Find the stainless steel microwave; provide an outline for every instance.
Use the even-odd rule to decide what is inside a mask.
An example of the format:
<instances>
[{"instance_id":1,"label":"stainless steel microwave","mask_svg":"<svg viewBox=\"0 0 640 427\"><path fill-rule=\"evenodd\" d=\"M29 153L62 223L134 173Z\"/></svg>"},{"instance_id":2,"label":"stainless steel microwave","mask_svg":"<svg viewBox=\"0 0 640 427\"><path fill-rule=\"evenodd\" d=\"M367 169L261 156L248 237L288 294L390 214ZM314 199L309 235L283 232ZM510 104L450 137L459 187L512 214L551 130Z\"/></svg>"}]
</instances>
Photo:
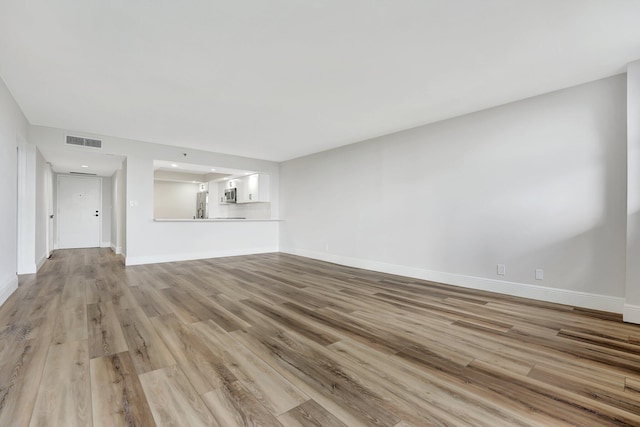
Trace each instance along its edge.
<instances>
[{"instance_id":1,"label":"stainless steel microwave","mask_svg":"<svg viewBox=\"0 0 640 427\"><path fill-rule=\"evenodd\" d=\"M237 199L237 189L235 188L229 188L224 190L224 199L225 203L236 203Z\"/></svg>"}]
</instances>

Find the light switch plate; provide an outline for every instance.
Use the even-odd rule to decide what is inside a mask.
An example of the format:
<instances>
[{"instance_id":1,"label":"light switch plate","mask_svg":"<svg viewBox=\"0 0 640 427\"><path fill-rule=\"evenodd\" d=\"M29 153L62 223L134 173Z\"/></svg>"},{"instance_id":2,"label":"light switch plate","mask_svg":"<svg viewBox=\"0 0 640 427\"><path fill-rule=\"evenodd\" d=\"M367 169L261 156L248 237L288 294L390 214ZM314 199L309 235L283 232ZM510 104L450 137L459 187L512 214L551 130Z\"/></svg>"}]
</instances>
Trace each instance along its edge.
<instances>
[{"instance_id":1,"label":"light switch plate","mask_svg":"<svg viewBox=\"0 0 640 427\"><path fill-rule=\"evenodd\" d=\"M505 275L506 273L506 268L505 264L497 264L497 274L500 275Z\"/></svg>"}]
</instances>

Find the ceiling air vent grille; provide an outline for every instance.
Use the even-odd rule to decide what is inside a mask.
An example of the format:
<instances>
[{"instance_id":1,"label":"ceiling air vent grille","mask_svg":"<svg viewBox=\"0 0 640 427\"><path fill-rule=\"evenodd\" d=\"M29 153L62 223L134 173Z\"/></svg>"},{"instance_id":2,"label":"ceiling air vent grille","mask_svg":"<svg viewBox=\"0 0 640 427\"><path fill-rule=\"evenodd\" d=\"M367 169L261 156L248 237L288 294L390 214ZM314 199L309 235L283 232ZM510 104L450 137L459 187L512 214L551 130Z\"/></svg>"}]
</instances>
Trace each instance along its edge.
<instances>
[{"instance_id":1,"label":"ceiling air vent grille","mask_svg":"<svg viewBox=\"0 0 640 427\"><path fill-rule=\"evenodd\" d=\"M86 147L98 149L102 149L102 141L100 140L81 137L68 135L66 138L66 144Z\"/></svg>"}]
</instances>

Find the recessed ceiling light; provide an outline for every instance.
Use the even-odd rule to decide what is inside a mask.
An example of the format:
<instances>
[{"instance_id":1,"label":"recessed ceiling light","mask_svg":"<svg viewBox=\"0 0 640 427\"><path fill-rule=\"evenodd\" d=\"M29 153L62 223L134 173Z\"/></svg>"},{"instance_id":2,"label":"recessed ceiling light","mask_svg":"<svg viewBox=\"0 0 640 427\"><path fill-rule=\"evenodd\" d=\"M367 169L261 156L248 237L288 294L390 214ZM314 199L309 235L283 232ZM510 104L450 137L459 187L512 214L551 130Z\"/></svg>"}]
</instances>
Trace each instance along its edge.
<instances>
[{"instance_id":1,"label":"recessed ceiling light","mask_svg":"<svg viewBox=\"0 0 640 427\"><path fill-rule=\"evenodd\" d=\"M248 175L251 173L249 172L245 172L244 175Z\"/></svg>"},{"instance_id":2,"label":"recessed ceiling light","mask_svg":"<svg viewBox=\"0 0 640 427\"><path fill-rule=\"evenodd\" d=\"M81 165L82 168L87 168L90 166L86 165Z\"/></svg>"},{"instance_id":3,"label":"recessed ceiling light","mask_svg":"<svg viewBox=\"0 0 640 427\"><path fill-rule=\"evenodd\" d=\"M215 168L211 168L211 171L215 171L216 169Z\"/></svg>"},{"instance_id":4,"label":"recessed ceiling light","mask_svg":"<svg viewBox=\"0 0 640 427\"><path fill-rule=\"evenodd\" d=\"M179 166L176 164L171 164L171 167L177 168Z\"/></svg>"},{"instance_id":5,"label":"recessed ceiling light","mask_svg":"<svg viewBox=\"0 0 640 427\"><path fill-rule=\"evenodd\" d=\"M194 180L193 182L192 180L192 183L196 183L198 182Z\"/></svg>"}]
</instances>

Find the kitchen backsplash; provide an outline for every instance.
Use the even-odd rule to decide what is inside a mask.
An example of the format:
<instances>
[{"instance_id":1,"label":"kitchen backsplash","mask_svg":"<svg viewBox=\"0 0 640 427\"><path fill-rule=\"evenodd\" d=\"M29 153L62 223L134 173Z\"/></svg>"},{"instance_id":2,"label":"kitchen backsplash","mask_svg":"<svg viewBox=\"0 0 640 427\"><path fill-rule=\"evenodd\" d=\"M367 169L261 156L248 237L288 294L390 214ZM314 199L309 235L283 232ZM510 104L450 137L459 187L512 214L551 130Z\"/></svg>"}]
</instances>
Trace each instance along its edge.
<instances>
[{"instance_id":1,"label":"kitchen backsplash","mask_svg":"<svg viewBox=\"0 0 640 427\"><path fill-rule=\"evenodd\" d=\"M247 219L271 219L271 207L270 203L247 203L245 204L240 204L218 205L216 207L217 212L210 212L210 218L219 217L243 217Z\"/></svg>"}]
</instances>

